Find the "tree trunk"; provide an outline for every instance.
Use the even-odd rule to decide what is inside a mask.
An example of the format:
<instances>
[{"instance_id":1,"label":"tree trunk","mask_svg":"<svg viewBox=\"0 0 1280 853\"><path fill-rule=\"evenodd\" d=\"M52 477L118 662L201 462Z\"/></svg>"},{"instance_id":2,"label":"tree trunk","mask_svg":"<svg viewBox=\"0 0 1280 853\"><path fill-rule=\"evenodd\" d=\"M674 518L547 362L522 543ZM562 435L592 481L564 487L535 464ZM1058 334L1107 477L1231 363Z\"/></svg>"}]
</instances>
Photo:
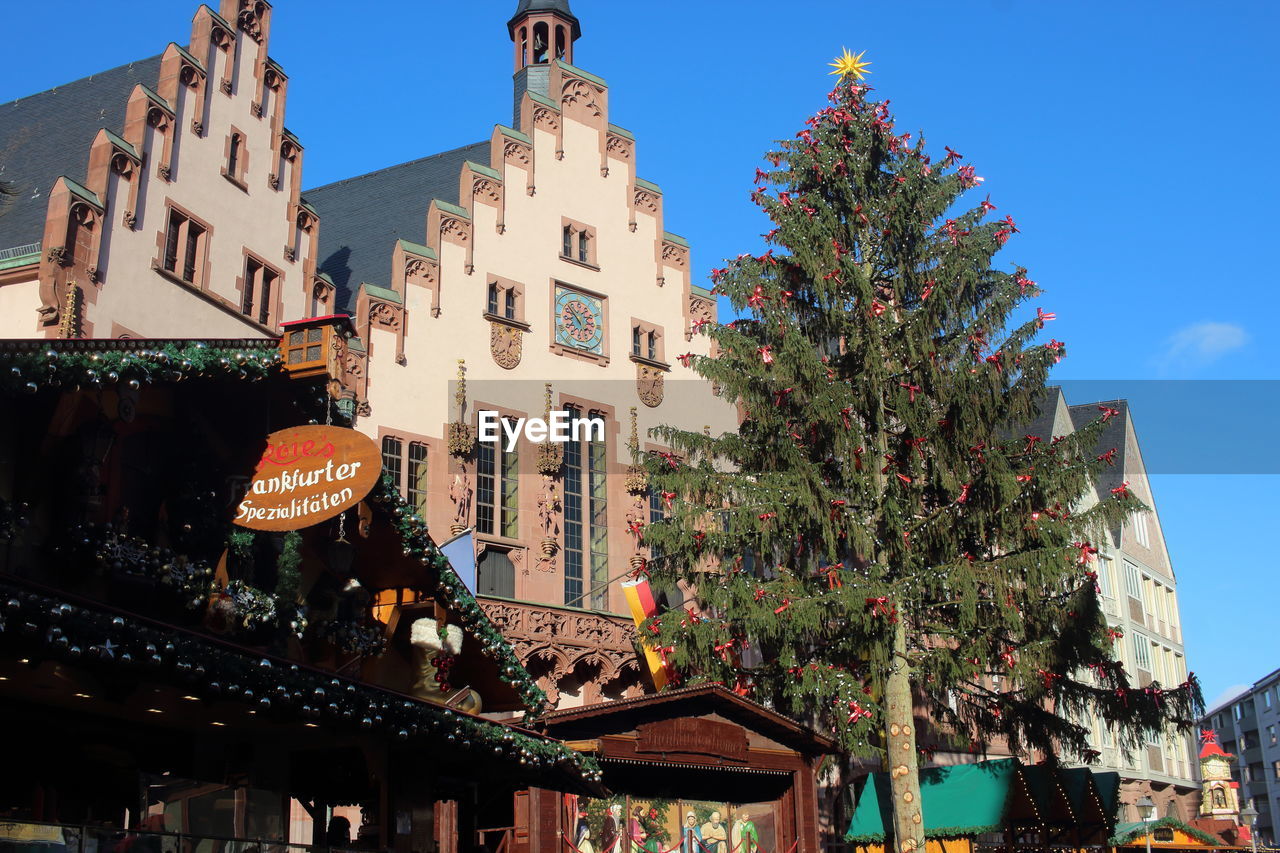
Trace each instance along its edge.
<instances>
[{"instance_id":1,"label":"tree trunk","mask_svg":"<svg viewBox=\"0 0 1280 853\"><path fill-rule=\"evenodd\" d=\"M893 809L893 841L895 853L908 853L924 849L922 810L910 674L906 651L906 614L899 609L894 627L893 655L885 691L885 730Z\"/></svg>"}]
</instances>

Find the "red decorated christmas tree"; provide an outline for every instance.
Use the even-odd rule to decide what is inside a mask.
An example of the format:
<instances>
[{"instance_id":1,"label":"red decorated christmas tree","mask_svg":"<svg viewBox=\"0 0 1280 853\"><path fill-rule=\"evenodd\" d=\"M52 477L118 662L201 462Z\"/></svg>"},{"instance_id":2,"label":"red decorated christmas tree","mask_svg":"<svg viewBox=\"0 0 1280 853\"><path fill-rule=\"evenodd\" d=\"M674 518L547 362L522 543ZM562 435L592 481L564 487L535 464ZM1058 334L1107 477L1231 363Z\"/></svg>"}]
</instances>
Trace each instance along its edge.
<instances>
[{"instance_id":1,"label":"red decorated christmas tree","mask_svg":"<svg viewBox=\"0 0 1280 853\"><path fill-rule=\"evenodd\" d=\"M832 731L848 754L882 754L893 781L896 849L923 847L913 708L920 708L976 745L999 739L1017 751L1090 758L1086 728L1070 720L1099 718L1134 750L1149 730L1187 725L1200 699L1196 685L1135 687L1117 661L1095 586L1093 543L1141 505L1124 486L1094 501L1094 473L1112 461L1094 448L1104 418L1066 437L1024 436L1065 346L1040 334L1053 315L1036 307L1041 291L1022 268L1000 269L993 257L1017 232L1016 222L985 199L970 201L983 179L952 149L932 159L922 138L897 132L887 102L871 101L858 57L845 56L830 104L766 156L772 168L757 171L755 201L773 222L767 253L740 257L712 276L740 319L697 329L714 340L714 357L681 356L744 414L739 431L716 437L673 429L659 431L673 451L650 460L651 485L670 504L669 519L643 531L662 556L649 567L657 583L687 582L697 603L652 619L653 641L685 680L716 680Z\"/></svg>"}]
</instances>

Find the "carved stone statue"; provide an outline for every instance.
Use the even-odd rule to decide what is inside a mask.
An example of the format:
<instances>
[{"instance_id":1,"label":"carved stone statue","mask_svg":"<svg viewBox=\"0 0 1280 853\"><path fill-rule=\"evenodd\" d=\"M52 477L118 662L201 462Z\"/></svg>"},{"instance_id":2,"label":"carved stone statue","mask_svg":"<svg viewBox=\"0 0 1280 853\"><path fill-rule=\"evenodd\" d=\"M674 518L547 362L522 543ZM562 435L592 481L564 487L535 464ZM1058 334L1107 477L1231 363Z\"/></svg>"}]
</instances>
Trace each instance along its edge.
<instances>
[{"instance_id":1,"label":"carved stone statue","mask_svg":"<svg viewBox=\"0 0 1280 853\"><path fill-rule=\"evenodd\" d=\"M449 491L449 497L454 506L454 521L452 526L455 534L465 529L469 521L473 491L470 485L469 479L464 472L455 475L453 483Z\"/></svg>"},{"instance_id":2,"label":"carved stone statue","mask_svg":"<svg viewBox=\"0 0 1280 853\"><path fill-rule=\"evenodd\" d=\"M540 524L543 538L554 541L558 540L560 531L559 518L561 507L561 500L554 481L548 477L544 477L544 486L537 499Z\"/></svg>"}]
</instances>

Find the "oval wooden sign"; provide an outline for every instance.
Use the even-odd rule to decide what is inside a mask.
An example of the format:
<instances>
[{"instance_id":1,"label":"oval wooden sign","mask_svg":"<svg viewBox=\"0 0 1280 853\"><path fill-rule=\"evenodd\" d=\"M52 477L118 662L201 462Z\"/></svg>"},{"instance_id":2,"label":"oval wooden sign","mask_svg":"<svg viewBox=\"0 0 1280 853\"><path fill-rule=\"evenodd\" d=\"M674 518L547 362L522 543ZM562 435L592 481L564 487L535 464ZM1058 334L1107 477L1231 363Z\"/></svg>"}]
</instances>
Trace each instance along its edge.
<instances>
[{"instance_id":1,"label":"oval wooden sign","mask_svg":"<svg viewBox=\"0 0 1280 853\"><path fill-rule=\"evenodd\" d=\"M304 528L333 517L360 502L372 489L381 475L381 454L376 443L364 434L348 428L316 425L296 427L272 433L247 491L236 512L234 523L240 526L263 531L284 531Z\"/></svg>"}]
</instances>

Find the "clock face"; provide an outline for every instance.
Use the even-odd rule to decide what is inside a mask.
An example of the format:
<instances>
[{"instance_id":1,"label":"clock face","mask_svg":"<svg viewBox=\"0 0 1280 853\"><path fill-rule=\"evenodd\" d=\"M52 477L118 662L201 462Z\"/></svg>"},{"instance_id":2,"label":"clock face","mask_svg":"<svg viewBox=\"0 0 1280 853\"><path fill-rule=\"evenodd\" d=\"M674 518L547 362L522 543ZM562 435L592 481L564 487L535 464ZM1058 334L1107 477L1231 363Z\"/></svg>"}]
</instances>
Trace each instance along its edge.
<instances>
[{"instance_id":1,"label":"clock face","mask_svg":"<svg viewBox=\"0 0 1280 853\"><path fill-rule=\"evenodd\" d=\"M556 302L556 342L562 345L597 354L603 354L604 322L601 299L564 288L558 288Z\"/></svg>"}]
</instances>

